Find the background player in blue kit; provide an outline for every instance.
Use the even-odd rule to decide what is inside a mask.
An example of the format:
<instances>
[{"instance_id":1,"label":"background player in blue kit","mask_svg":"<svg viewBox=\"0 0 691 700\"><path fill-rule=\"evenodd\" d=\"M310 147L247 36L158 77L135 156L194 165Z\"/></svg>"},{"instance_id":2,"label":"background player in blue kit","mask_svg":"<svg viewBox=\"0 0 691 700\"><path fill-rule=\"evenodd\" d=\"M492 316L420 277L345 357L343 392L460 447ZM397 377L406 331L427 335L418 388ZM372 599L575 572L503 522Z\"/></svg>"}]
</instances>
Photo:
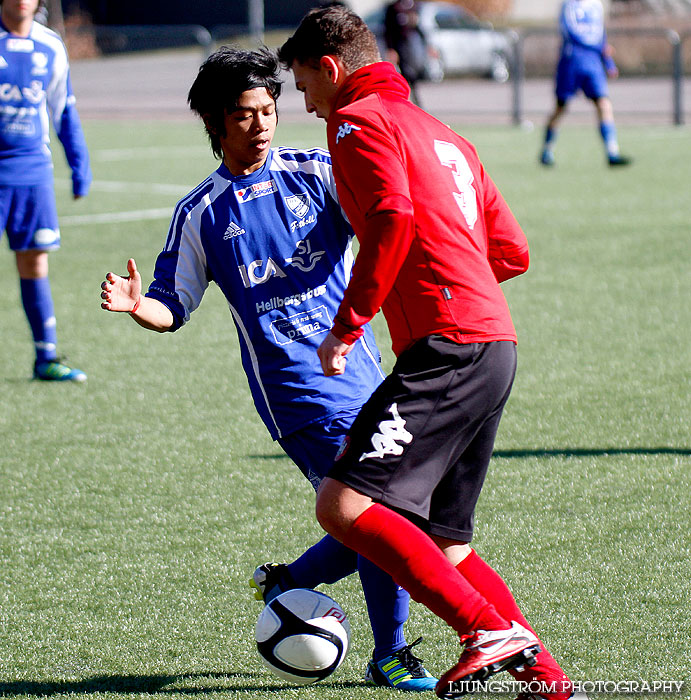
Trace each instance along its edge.
<instances>
[{"instance_id":1,"label":"background player in blue kit","mask_svg":"<svg viewBox=\"0 0 691 700\"><path fill-rule=\"evenodd\" d=\"M555 162L553 150L559 124L570 99L580 90L593 102L597 111L600 133L606 149L609 166L620 166L630 164L630 159L620 154L612 104L608 92L607 77L617 77L618 73L606 37L603 6L600 0L566 0L562 5L559 23L562 37L562 46L556 74L556 106L547 123L540 161L543 165L552 166Z\"/></svg>"},{"instance_id":2,"label":"background player in blue kit","mask_svg":"<svg viewBox=\"0 0 691 700\"><path fill-rule=\"evenodd\" d=\"M203 64L189 94L190 107L202 118L215 155L222 160L220 167L176 205L165 246L158 258L153 281L145 297L134 259L127 262L127 278L108 273L102 287L103 309L129 313L141 327L161 332L177 330L198 306L210 281L215 281L227 299L239 336L242 360L257 410L270 432L315 488L332 463L344 436L361 407L382 380L378 350L369 327L349 357L351 371L345 381L324 377L316 350L332 323L351 275L353 233L338 204L329 153L321 149L270 148L277 122L276 101L281 91L278 60L268 49L253 52L222 48ZM359 569L376 645L365 677L374 684L405 690L432 690L436 682L412 653L402 630L408 615L409 596L386 574L327 535L291 565L263 565L256 570L252 582L265 601L289 588L332 583Z\"/></svg>"},{"instance_id":3,"label":"background player in blue kit","mask_svg":"<svg viewBox=\"0 0 691 700\"><path fill-rule=\"evenodd\" d=\"M48 145L50 119L63 146L72 174L72 190L75 199L87 195L91 179L88 153L72 93L66 49L58 35L33 20L40 0L0 0L2 25L0 29L0 82L3 87L0 97L0 235L6 229L10 247L15 252L23 306L32 332L35 349L34 377L41 380L84 381L87 374L67 365L57 357L57 336L53 302L48 274L48 251L59 248L60 236L53 185L52 159Z\"/></svg>"}]
</instances>

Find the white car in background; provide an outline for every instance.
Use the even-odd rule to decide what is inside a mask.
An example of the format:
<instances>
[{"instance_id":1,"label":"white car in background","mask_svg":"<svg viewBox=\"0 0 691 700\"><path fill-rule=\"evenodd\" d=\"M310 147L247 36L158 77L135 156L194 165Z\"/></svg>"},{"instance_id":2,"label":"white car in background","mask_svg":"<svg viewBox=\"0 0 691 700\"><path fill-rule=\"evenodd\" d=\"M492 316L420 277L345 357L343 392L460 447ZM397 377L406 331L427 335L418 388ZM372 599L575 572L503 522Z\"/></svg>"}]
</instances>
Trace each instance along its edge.
<instances>
[{"instance_id":1,"label":"white car in background","mask_svg":"<svg viewBox=\"0 0 691 700\"><path fill-rule=\"evenodd\" d=\"M490 23L481 21L462 7L448 2L418 2L419 12L419 26L427 41L428 51L426 78L439 83L445 76L458 75L479 75L491 78L498 82L506 82L510 76L511 57L513 52L512 45L506 34L495 30ZM385 56L384 33L384 19L385 7L364 19L377 37Z\"/></svg>"}]
</instances>

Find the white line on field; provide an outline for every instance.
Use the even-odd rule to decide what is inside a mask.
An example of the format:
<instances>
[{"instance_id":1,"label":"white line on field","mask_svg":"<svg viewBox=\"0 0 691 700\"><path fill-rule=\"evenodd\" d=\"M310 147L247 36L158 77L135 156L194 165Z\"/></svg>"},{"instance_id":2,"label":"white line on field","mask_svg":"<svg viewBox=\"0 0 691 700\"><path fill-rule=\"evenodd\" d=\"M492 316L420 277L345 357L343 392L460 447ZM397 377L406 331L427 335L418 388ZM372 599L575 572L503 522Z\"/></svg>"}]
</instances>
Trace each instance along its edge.
<instances>
[{"instance_id":1,"label":"white line on field","mask_svg":"<svg viewBox=\"0 0 691 700\"><path fill-rule=\"evenodd\" d=\"M104 192L125 192L129 191L140 192L146 191L164 194L172 194L181 197L191 189L189 186L170 183L142 183L127 181L124 182L99 180L92 183L92 189Z\"/></svg>"},{"instance_id":2,"label":"white line on field","mask_svg":"<svg viewBox=\"0 0 691 700\"><path fill-rule=\"evenodd\" d=\"M200 144L199 146L182 146L162 147L156 146L132 148L103 149L97 150L92 152L92 156L95 161L111 161L138 159L143 157L150 158L155 158L165 156L188 156L192 154L199 156L205 152Z\"/></svg>"},{"instance_id":3,"label":"white line on field","mask_svg":"<svg viewBox=\"0 0 691 700\"><path fill-rule=\"evenodd\" d=\"M171 183L165 183L121 181L116 181L94 180L91 185L91 191L110 192L127 192L142 193L144 192L171 195L181 197L191 190L191 186ZM72 185L70 180L64 178L56 179L55 184L63 189L71 189Z\"/></svg>"},{"instance_id":4,"label":"white line on field","mask_svg":"<svg viewBox=\"0 0 691 700\"><path fill-rule=\"evenodd\" d=\"M169 206L165 208L151 209L95 214L86 214L66 216L60 216L60 225L68 225L107 224L158 219L170 219L173 211Z\"/></svg>"},{"instance_id":5,"label":"white line on field","mask_svg":"<svg viewBox=\"0 0 691 700\"><path fill-rule=\"evenodd\" d=\"M154 208L126 211L68 215L59 217L60 224L71 225L107 224L160 219L170 219L173 209L172 205L164 208ZM190 190L189 186L166 183L142 183L127 181L113 181L95 180L91 186L91 191L112 192L155 193L160 194L173 195L178 199ZM72 189L71 181L65 178L60 178L55 181L57 186L63 189Z\"/></svg>"}]
</instances>

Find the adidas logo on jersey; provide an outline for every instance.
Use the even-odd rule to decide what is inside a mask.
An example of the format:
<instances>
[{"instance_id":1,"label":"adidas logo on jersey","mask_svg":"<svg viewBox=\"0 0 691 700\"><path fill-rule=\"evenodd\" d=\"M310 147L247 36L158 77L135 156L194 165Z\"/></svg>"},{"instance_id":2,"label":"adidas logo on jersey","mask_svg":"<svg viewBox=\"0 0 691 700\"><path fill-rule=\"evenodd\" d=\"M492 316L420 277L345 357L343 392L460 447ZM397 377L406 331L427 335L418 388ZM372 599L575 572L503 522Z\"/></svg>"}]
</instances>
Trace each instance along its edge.
<instances>
[{"instance_id":1,"label":"adidas logo on jersey","mask_svg":"<svg viewBox=\"0 0 691 700\"><path fill-rule=\"evenodd\" d=\"M246 233L245 229L240 227L234 222L231 221L224 234L223 240L228 240Z\"/></svg>"}]
</instances>

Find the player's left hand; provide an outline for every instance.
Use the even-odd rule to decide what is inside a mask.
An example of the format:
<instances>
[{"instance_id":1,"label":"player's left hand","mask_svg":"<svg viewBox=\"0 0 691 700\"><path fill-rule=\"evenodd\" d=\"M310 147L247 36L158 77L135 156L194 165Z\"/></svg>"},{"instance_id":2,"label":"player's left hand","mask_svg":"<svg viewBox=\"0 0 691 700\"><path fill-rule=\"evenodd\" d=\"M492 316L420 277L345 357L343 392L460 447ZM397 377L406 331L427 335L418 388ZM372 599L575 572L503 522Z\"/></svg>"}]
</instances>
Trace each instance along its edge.
<instances>
[{"instance_id":1,"label":"player's left hand","mask_svg":"<svg viewBox=\"0 0 691 700\"><path fill-rule=\"evenodd\" d=\"M123 277L108 271L105 281L101 285L101 307L106 310L114 312L131 312L140 298L142 286L141 276L137 269L135 260L131 258L127 263L128 277Z\"/></svg>"},{"instance_id":2,"label":"player's left hand","mask_svg":"<svg viewBox=\"0 0 691 700\"><path fill-rule=\"evenodd\" d=\"M317 351L319 356L324 374L326 376L342 375L345 371L346 363L346 355L353 349L354 345L349 345L339 340L333 333L329 332Z\"/></svg>"}]
</instances>

